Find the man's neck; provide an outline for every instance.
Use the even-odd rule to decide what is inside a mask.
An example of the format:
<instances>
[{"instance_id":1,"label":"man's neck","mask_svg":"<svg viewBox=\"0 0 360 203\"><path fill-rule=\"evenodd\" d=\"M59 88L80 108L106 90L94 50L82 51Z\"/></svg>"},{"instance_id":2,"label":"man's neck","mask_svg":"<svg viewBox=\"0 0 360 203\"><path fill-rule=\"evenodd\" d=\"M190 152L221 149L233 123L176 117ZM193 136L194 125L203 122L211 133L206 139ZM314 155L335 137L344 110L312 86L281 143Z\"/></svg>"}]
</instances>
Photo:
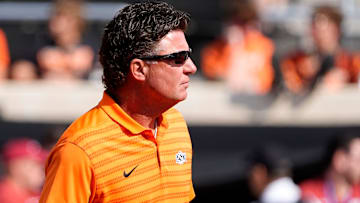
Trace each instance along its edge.
<instances>
[{"instance_id":1,"label":"man's neck","mask_svg":"<svg viewBox=\"0 0 360 203\"><path fill-rule=\"evenodd\" d=\"M120 107L132 118L144 127L154 130L155 128L155 120L164 112L169 109L158 104L153 104L148 100L143 98L147 97L139 97L140 94L133 91L121 90L116 93L112 93L111 96Z\"/></svg>"},{"instance_id":2,"label":"man's neck","mask_svg":"<svg viewBox=\"0 0 360 203\"><path fill-rule=\"evenodd\" d=\"M154 130L155 128L155 120L161 115L159 114L154 114L152 115L145 112L137 111L137 110L126 105L120 105L121 108L131 117L140 124L145 127Z\"/></svg>"},{"instance_id":3,"label":"man's neck","mask_svg":"<svg viewBox=\"0 0 360 203\"><path fill-rule=\"evenodd\" d=\"M339 174L333 171L331 171L329 175L330 175L330 179L332 182L334 189L335 189L336 197L341 200L343 199L348 195L351 190L352 186L346 179L346 178Z\"/></svg>"},{"instance_id":4,"label":"man's neck","mask_svg":"<svg viewBox=\"0 0 360 203\"><path fill-rule=\"evenodd\" d=\"M8 175L6 179L7 179L7 180L11 185L12 189L15 190L20 193L21 192L29 191L28 190L28 188L27 188L25 183L24 180L20 179L20 178L13 175ZM35 188L34 189L35 191Z\"/></svg>"},{"instance_id":5,"label":"man's neck","mask_svg":"<svg viewBox=\"0 0 360 203\"><path fill-rule=\"evenodd\" d=\"M322 54L323 55L333 55L337 53L340 48L340 45L337 43L330 43L325 46L321 47L318 48L318 52Z\"/></svg>"}]
</instances>

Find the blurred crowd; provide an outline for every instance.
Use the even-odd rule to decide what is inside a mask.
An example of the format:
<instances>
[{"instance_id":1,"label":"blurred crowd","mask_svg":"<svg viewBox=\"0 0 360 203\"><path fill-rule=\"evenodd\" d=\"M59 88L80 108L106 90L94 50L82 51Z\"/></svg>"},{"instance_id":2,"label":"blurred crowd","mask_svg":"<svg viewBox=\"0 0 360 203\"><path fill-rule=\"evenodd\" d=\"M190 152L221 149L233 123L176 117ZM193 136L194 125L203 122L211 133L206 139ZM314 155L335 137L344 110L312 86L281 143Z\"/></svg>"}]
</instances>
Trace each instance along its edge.
<instances>
[{"instance_id":1,"label":"blurred crowd","mask_svg":"<svg viewBox=\"0 0 360 203\"><path fill-rule=\"evenodd\" d=\"M0 201L6 203L34 203L39 201L39 196L44 178L44 172L43 165L47 155L47 153L36 140L34 140L27 138L19 138L8 141L3 147L2 156L4 172L0 182Z\"/></svg>"},{"instance_id":2,"label":"blurred crowd","mask_svg":"<svg viewBox=\"0 0 360 203\"><path fill-rule=\"evenodd\" d=\"M360 201L360 131L345 130L330 136L320 156L319 167L310 174L294 181L293 176L293 172L296 167L294 164L294 158L290 156L288 148L282 144L273 142L265 144L261 143L248 150L244 151L246 163L244 161L246 172L242 175L246 181L244 186L250 190L244 191L239 191L244 199L251 199L251 203L341 203L350 202L355 203ZM44 166L49 153L64 129L59 127L53 129L41 140L37 140L27 137L19 137L8 140L1 145L0 178L0 202L5 203L33 203L38 202L44 179ZM212 194L205 194L211 196L215 196Z\"/></svg>"},{"instance_id":3,"label":"blurred crowd","mask_svg":"<svg viewBox=\"0 0 360 203\"><path fill-rule=\"evenodd\" d=\"M299 47L283 55L278 55L276 51L278 44L262 30L262 20L258 12L264 7L251 0L233 0L229 7L228 15L220 36L206 45L201 51L200 64L198 64L204 79L211 81L222 81L237 98L248 98L252 101L257 98L274 98L280 91L299 96L307 96L319 87L334 91L339 91L348 84L355 84L359 82L360 62L360 51L346 49L341 42L343 32L342 25L344 18L340 10L332 5L319 5L313 8L309 30L311 38L305 47ZM301 202L310 203L345 202L360 202L360 133L350 132L336 136L330 141L323 159L325 167L318 176L295 183L292 179L292 163L282 146L276 145L262 146L249 152L247 177L250 188L258 202L279 203ZM12 62L6 33L0 27L0 81L11 80L25 82L37 80L67 81L87 80L98 71L96 64L96 50L89 45L84 43L83 39L86 23L84 16L84 2L80 0L55 0L48 21L49 39L44 39L43 46L35 51L34 59L19 59ZM28 138L11 139L2 146L3 173L0 183L0 202L8 203L37 202L44 177L43 166L54 139L50 141L48 146L40 145L38 141Z\"/></svg>"},{"instance_id":4,"label":"blurred crowd","mask_svg":"<svg viewBox=\"0 0 360 203\"><path fill-rule=\"evenodd\" d=\"M41 191L45 177L44 164L51 149L64 130L63 126L58 126L56 127L52 127L47 130L41 138L36 139L26 136L10 138L1 144L0 149L1 149L0 164L0 202L5 203L38 203L39 201Z\"/></svg>"},{"instance_id":5,"label":"blurred crowd","mask_svg":"<svg viewBox=\"0 0 360 203\"><path fill-rule=\"evenodd\" d=\"M249 153L248 164L248 179L249 187L258 203L293 203L297 202L310 203L333 203L356 202L360 202L360 137L358 131L348 131L333 135L329 140L321 158L321 166L317 172L295 184L292 178L293 162L289 156L285 147L277 143L260 146Z\"/></svg>"},{"instance_id":6,"label":"blurred crowd","mask_svg":"<svg viewBox=\"0 0 360 203\"><path fill-rule=\"evenodd\" d=\"M349 83L357 83L360 66L360 55L354 51L347 50L341 45L343 16L340 10L334 6L326 5L315 6L311 15L310 31L311 39L308 40L307 47L299 47L281 56L276 54L277 45L274 40L267 36L261 29L263 24L259 13L259 9L264 9L262 4L247 0L233 0L227 10L228 16L225 20L221 36L206 45L201 51L200 68L205 79L224 81L233 92L245 95L251 95L262 96L272 94L280 89L299 95L306 95L318 86L324 86L328 89L336 91ZM8 48L6 34L0 29L0 78L24 81L40 79L55 80L65 80L88 79L95 66L96 52L91 46L84 44L83 39L86 23L84 16L84 2L80 0L56 0L53 5L48 22L48 33L49 39L43 39L42 46L36 52L31 60L25 59L19 59L10 62L11 55Z\"/></svg>"},{"instance_id":7,"label":"blurred crowd","mask_svg":"<svg viewBox=\"0 0 360 203\"><path fill-rule=\"evenodd\" d=\"M200 78L211 81L220 81L226 84L229 90L238 98L252 100L259 97L264 99L277 97L278 93L283 92L302 97L307 96L320 86L331 91L338 91L347 85L358 83L358 75L360 67L360 55L357 50L348 50L342 45L344 16L336 4L319 4L312 9L309 26L307 35L312 36L309 38L303 37L306 46L299 46L280 54L277 49L282 45L272 38L263 29L266 25L261 17L265 10L278 3L279 13L288 1L242 0L228 0L221 35L201 47L198 63ZM32 81L41 79L55 81L68 81L85 80L94 78L101 80L100 69L96 62L97 49L85 43L83 38L86 30L85 9L83 0L54 0L47 24L47 35L40 40L39 47L31 51L33 55L29 57L17 58L12 61L8 46L7 33L0 29L0 80Z\"/></svg>"},{"instance_id":8,"label":"blurred crowd","mask_svg":"<svg viewBox=\"0 0 360 203\"><path fill-rule=\"evenodd\" d=\"M86 79L94 68L95 54L94 49L83 42L83 34L86 24L84 17L84 2L80 0L59 0L54 2L47 25L48 31L48 35L42 39L41 46L38 50L33 50L34 54L26 59L18 59L14 61L10 61L10 55L5 33L0 29L0 79L9 79L19 81L31 81L41 79L56 81L69 81L82 79Z\"/></svg>"},{"instance_id":9,"label":"blurred crowd","mask_svg":"<svg viewBox=\"0 0 360 203\"><path fill-rule=\"evenodd\" d=\"M305 97L319 87L334 92L339 91L345 86L358 83L358 76L360 68L360 56L357 50L347 50L341 42L343 32L342 25L344 17L339 8L329 4L320 4L314 7L310 17L309 30L310 39L307 39L304 47L297 47L283 54L277 54L277 48L278 44L261 29L263 24L258 11L257 1L243 0L234 2L231 6L229 18L226 20L222 35L202 49L201 68L206 79L224 81L232 92L240 98L250 97L251 100L277 95L277 93L285 91L291 95Z\"/></svg>"}]
</instances>

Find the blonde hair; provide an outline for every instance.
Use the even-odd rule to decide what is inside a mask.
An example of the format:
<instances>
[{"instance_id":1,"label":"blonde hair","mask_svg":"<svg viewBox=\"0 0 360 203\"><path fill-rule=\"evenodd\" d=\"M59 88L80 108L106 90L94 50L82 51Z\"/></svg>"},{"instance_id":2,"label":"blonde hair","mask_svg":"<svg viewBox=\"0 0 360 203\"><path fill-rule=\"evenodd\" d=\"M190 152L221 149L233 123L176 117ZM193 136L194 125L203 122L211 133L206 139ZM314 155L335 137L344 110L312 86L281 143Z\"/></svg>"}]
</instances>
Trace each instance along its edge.
<instances>
[{"instance_id":1,"label":"blonde hair","mask_svg":"<svg viewBox=\"0 0 360 203\"><path fill-rule=\"evenodd\" d=\"M77 24L80 32L84 30L86 25L84 17L83 18L84 14L83 1L81 0L56 0L53 7L51 16L52 18L54 17L63 15L70 16L76 19Z\"/></svg>"}]
</instances>

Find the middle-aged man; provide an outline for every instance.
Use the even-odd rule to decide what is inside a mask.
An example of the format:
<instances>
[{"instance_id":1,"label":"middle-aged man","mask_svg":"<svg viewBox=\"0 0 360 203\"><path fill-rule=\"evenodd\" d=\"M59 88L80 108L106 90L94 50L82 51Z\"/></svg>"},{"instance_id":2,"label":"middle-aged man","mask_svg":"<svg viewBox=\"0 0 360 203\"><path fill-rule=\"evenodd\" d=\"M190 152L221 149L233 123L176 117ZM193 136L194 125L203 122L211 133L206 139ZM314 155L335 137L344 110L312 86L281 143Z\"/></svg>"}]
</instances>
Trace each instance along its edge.
<instances>
[{"instance_id":1,"label":"middle-aged man","mask_svg":"<svg viewBox=\"0 0 360 203\"><path fill-rule=\"evenodd\" d=\"M187 89L189 85L189 75L196 73L196 67L189 57L191 50L185 38L184 32L189 24L189 15L176 9L166 3L160 2L146 2L133 4L125 7L113 18L105 28L100 53L100 61L104 69L103 80L106 90L100 103L73 123L64 133L52 151L46 164L46 179L40 202L69 202L73 203L94 202L189 202L195 197L192 181L192 146L186 123L180 113L172 107L187 97Z\"/></svg>"},{"instance_id":2,"label":"middle-aged man","mask_svg":"<svg viewBox=\"0 0 360 203\"><path fill-rule=\"evenodd\" d=\"M351 131L349 132L345 132L338 134L331 138L328 144L325 155L323 159L324 163L323 164L326 168L320 176L311 178L306 180L300 184L303 198L306 203L328 203L337 202L341 203L350 202L360 202L360 135L358 131Z\"/></svg>"},{"instance_id":3,"label":"middle-aged man","mask_svg":"<svg viewBox=\"0 0 360 203\"><path fill-rule=\"evenodd\" d=\"M41 188L44 180L43 166L47 153L35 139L25 138L19 138L8 140L2 147L2 151L1 155L4 165L5 172L0 180L0 203L37 203L39 200Z\"/></svg>"},{"instance_id":4,"label":"middle-aged man","mask_svg":"<svg viewBox=\"0 0 360 203\"><path fill-rule=\"evenodd\" d=\"M258 203L296 203L300 202L301 196L301 192L298 186L294 182L291 176L292 170L292 161L287 153L286 149L283 145L272 143L267 143L266 145L262 145L257 148L253 149L248 157L248 184L249 188L257 200Z\"/></svg>"}]
</instances>

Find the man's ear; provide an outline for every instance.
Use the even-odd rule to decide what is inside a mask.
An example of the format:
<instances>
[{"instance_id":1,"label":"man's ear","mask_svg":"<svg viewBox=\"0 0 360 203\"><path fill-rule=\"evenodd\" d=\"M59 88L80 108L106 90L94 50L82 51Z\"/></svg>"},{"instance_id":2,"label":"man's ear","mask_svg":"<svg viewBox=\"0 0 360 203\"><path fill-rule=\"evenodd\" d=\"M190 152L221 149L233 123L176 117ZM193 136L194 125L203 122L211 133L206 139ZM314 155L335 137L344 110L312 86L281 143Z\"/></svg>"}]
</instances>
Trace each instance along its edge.
<instances>
[{"instance_id":1,"label":"man's ear","mask_svg":"<svg viewBox=\"0 0 360 203\"><path fill-rule=\"evenodd\" d=\"M130 73L134 78L135 79L140 81L144 81L146 77L147 68L148 68L146 63L142 60L140 59L136 59L135 57L130 63Z\"/></svg>"}]
</instances>

